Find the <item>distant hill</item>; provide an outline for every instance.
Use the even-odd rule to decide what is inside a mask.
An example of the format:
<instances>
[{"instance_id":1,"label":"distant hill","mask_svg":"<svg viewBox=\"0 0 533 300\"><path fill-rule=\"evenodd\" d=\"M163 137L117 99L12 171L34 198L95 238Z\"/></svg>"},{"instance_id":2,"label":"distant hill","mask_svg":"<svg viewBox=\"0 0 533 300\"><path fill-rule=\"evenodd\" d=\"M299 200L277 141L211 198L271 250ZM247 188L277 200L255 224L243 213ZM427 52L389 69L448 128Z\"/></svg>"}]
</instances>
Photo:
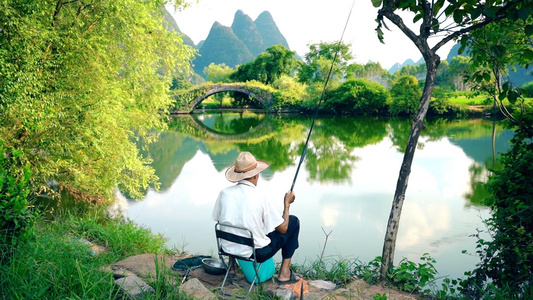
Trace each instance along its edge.
<instances>
[{"instance_id":1,"label":"distant hill","mask_svg":"<svg viewBox=\"0 0 533 300\"><path fill-rule=\"evenodd\" d=\"M207 37L199 51L199 54L193 62L195 72L204 77L203 69L211 63L220 64L225 64L230 67L234 68L239 65L250 61L254 59L254 57L244 43L236 36L231 28L222 25L218 22L215 22L212 27Z\"/></svg>"},{"instance_id":2,"label":"distant hill","mask_svg":"<svg viewBox=\"0 0 533 300\"><path fill-rule=\"evenodd\" d=\"M183 43L196 49L197 47L194 43L192 39L181 31L172 15L168 12L166 8L162 7L161 10L168 27L167 28L174 31L178 32L181 36L183 41Z\"/></svg>"},{"instance_id":3,"label":"distant hill","mask_svg":"<svg viewBox=\"0 0 533 300\"><path fill-rule=\"evenodd\" d=\"M231 28L236 36L245 44L248 49L255 57L266 49L264 45L263 39L256 25L253 21L248 15L244 14L242 10L238 10L235 14L233 22Z\"/></svg>"},{"instance_id":4,"label":"distant hill","mask_svg":"<svg viewBox=\"0 0 533 300\"><path fill-rule=\"evenodd\" d=\"M194 59L193 63L195 72L204 77L203 69L211 63L220 64L224 64L233 68L253 60L261 53L271 46L281 44L289 49L288 43L279 30L270 13L265 11L254 21L240 9L235 14L231 27L224 26L217 22L214 23L206 39L202 41L196 46L199 50L198 56Z\"/></svg>"},{"instance_id":5,"label":"distant hill","mask_svg":"<svg viewBox=\"0 0 533 300\"><path fill-rule=\"evenodd\" d=\"M514 71L509 67L509 79L514 85L518 86L522 86L526 83L533 81L533 66L529 66L529 68L517 67ZM454 56L458 56L458 51L460 47L460 44L455 44L451 49L446 59L450 64ZM462 56L468 56L468 48L463 51Z\"/></svg>"},{"instance_id":6,"label":"distant hill","mask_svg":"<svg viewBox=\"0 0 533 300\"><path fill-rule=\"evenodd\" d=\"M288 49L290 49L288 44L285 38L280 31L274 21L272 15L268 11L264 11L259 15L255 21L256 26L260 33L263 39L265 50L269 47L274 45L278 45L280 44L284 46Z\"/></svg>"}]
</instances>

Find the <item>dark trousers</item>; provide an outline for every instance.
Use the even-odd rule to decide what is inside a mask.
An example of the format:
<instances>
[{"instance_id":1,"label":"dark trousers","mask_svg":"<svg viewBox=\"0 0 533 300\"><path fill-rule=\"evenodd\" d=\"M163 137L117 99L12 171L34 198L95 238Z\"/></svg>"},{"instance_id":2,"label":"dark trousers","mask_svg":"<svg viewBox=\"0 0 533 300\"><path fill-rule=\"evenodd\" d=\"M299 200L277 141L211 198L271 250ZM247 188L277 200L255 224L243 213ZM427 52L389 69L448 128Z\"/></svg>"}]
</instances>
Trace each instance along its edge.
<instances>
[{"instance_id":1,"label":"dark trousers","mask_svg":"<svg viewBox=\"0 0 533 300\"><path fill-rule=\"evenodd\" d=\"M298 239L300 227L300 223L298 218L296 216L290 215L288 228L286 233L282 234L275 230L267 235L270 238L271 242L270 244L262 248L256 250L257 261L261 263L271 258L281 249L282 257L284 259L288 258L292 258L295 251L299 246Z\"/></svg>"}]
</instances>

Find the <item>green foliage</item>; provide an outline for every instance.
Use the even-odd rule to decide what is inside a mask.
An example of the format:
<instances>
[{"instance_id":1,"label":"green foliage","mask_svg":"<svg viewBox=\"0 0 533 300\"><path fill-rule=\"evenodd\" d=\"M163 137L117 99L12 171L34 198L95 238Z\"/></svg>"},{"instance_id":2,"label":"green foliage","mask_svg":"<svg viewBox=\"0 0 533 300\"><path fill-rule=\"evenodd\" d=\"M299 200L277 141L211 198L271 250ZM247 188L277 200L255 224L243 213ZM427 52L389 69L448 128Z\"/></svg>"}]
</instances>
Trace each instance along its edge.
<instances>
[{"instance_id":1,"label":"green foliage","mask_svg":"<svg viewBox=\"0 0 533 300\"><path fill-rule=\"evenodd\" d=\"M299 82L295 79L287 75L282 75L274 81L272 85L277 91L275 95L275 103L273 103L273 107L278 109L299 107L306 96L306 85Z\"/></svg>"},{"instance_id":2,"label":"green foliage","mask_svg":"<svg viewBox=\"0 0 533 300\"><path fill-rule=\"evenodd\" d=\"M346 81L338 88L328 93L326 101L324 103L323 110L337 114L355 114L370 115L379 113L386 105L388 93L384 87L380 84L363 79L355 79Z\"/></svg>"},{"instance_id":3,"label":"green foliage","mask_svg":"<svg viewBox=\"0 0 533 300\"><path fill-rule=\"evenodd\" d=\"M434 266L435 262L437 262L426 253L420 258L421 263L416 263L403 258L400 262L398 266L393 267L391 271L387 275L387 279L390 283L392 285L400 290L412 293L424 293L428 294L432 291L428 287L433 281L438 273ZM366 264L362 263L355 264L355 275L370 284L376 284L382 280L380 272L382 260L381 256L376 258Z\"/></svg>"},{"instance_id":4,"label":"green foliage","mask_svg":"<svg viewBox=\"0 0 533 300\"><path fill-rule=\"evenodd\" d=\"M377 294L372 296L374 300L387 300L387 296L386 293L380 294L382 293L377 293Z\"/></svg>"},{"instance_id":5,"label":"green foliage","mask_svg":"<svg viewBox=\"0 0 533 300\"><path fill-rule=\"evenodd\" d=\"M331 69L330 81L334 82L339 81L345 76L348 62L353 59L353 57L350 51L350 44L340 43L335 42L331 43L326 43L322 42L318 44L313 44L309 46L309 51L305 56L305 64L301 64L298 74L299 81L304 83L311 84L317 82L325 82ZM333 62L336 56L335 65Z\"/></svg>"},{"instance_id":6,"label":"green foliage","mask_svg":"<svg viewBox=\"0 0 533 300\"><path fill-rule=\"evenodd\" d=\"M361 263L356 265L355 273L357 277L362 279L366 282L370 284L375 284L379 282L381 278L380 271L382 259L381 257L377 257L373 259L373 260L366 264Z\"/></svg>"},{"instance_id":7,"label":"green foliage","mask_svg":"<svg viewBox=\"0 0 533 300\"><path fill-rule=\"evenodd\" d=\"M230 82L230 76L234 71L234 69L225 65L225 64L218 64L211 63L210 65L204 68L204 74L206 74L207 81L214 83L226 83Z\"/></svg>"},{"instance_id":8,"label":"green foliage","mask_svg":"<svg viewBox=\"0 0 533 300\"><path fill-rule=\"evenodd\" d=\"M81 218L70 215L60 219L62 221L55 224L58 230L62 231L71 235L89 240L96 244L104 246L110 249L114 257L120 259L141 253L159 253L164 251L165 240L162 236L152 234L150 230L139 226L132 222L127 222L119 220L112 220L97 214L88 214Z\"/></svg>"},{"instance_id":9,"label":"green foliage","mask_svg":"<svg viewBox=\"0 0 533 300\"><path fill-rule=\"evenodd\" d=\"M269 47L266 52L261 53L256 59L252 61L239 66L235 72L230 75L231 80L244 82L247 81L255 80L265 84L271 84L282 75L290 75L294 70L298 63L297 59L295 56L295 52L288 49L281 45L275 45Z\"/></svg>"},{"instance_id":10,"label":"green foliage","mask_svg":"<svg viewBox=\"0 0 533 300\"><path fill-rule=\"evenodd\" d=\"M0 2L0 21L2 28L0 35L0 111L0 136L6 148L22 149L20 167L29 163L32 174L31 186L33 191L53 192L46 183L52 181L77 191L82 198L96 197L100 199L112 198L114 188L119 187L133 197L140 197L144 188L157 181L147 159L140 156L135 141L140 135L149 140L151 129L165 127L163 114L172 100L168 94L173 74L187 71L193 49L184 45L177 34L166 29L160 8L163 3L159 1L109 0L84 3L77 1L17 1L7 0ZM21 168L13 173L21 177Z\"/></svg>"},{"instance_id":11,"label":"green foliage","mask_svg":"<svg viewBox=\"0 0 533 300\"><path fill-rule=\"evenodd\" d=\"M387 88L390 87L391 74L386 70L382 68L379 62L370 62L362 66L356 63L350 64L347 68L347 80L361 78L367 79L367 80L379 83Z\"/></svg>"},{"instance_id":12,"label":"green foliage","mask_svg":"<svg viewBox=\"0 0 533 300\"><path fill-rule=\"evenodd\" d=\"M95 213L89 213L82 217L76 217L72 215L66 215L54 221L48 221L38 218L30 235L20 239L17 244L10 259L0 261L0 290L4 299L118 299L119 292L114 282L113 273L105 271L105 266L129 256L147 253L159 253L163 246L162 240L148 231L133 224L107 218ZM79 238L84 238L97 244L106 246L106 250L98 255L91 255L91 249ZM160 267L157 277L159 281L158 291L165 287L163 280L163 276L169 276L164 269ZM170 287L171 282L167 281L166 288ZM178 297L169 297L173 299L181 299Z\"/></svg>"},{"instance_id":13,"label":"green foliage","mask_svg":"<svg viewBox=\"0 0 533 300\"><path fill-rule=\"evenodd\" d=\"M430 111L437 115L442 115L446 113L447 113L450 108L449 96L449 92L444 89L439 87L435 87L432 94L433 94L433 98L431 102L430 101L429 109Z\"/></svg>"},{"instance_id":14,"label":"green foliage","mask_svg":"<svg viewBox=\"0 0 533 300\"><path fill-rule=\"evenodd\" d=\"M18 158L22 152L18 150L9 151L3 147L2 141L0 139L0 233L0 245L4 245L8 246L13 240L16 241L18 236L33 224L34 218L30 209L30 205L28 200L30 191L29 185L31 173L27 165L22 168L22 176L15 178L12 173L12 164L17 164Z\"/></svg>"},{"instance_id":15,"label":"green foliage","mask_svg":"<svg viewBox=\"0 0 533 300\"><path fill-rule=\"evenodd\" d=\"M462 283L464 287L463 292L469 296L477 297L484 287L492 285L498 290L509 290L511 297L518 297L531 287L531 273L533 269L533 220L530 215L533 207L533 153L532 135L530 131L519 128L511 142L512 148L500 158L504 167L502 171L495 171L489 179L488 189L491 193L488 203L493 211L492 215L486 222L492 240L485 240L477 233L477 252L481 259L480 263L469 278ZM520 121L530 125L532 120L530 113L528 118Z\"/></svg>"},{"instance_id":16,"label":"green foliage","mask_svg":"<svg viewBox=\"0 0 533 300\"><path fill-rule=\"evenodd\" d=\"M422 93L418 85L417 79L413 76L406 76L399 78L393 86L390 92L391 96L391 102L389 106L389 112L394 115L414 115L418 108L420 98Z\"/></svg>"},{"instance_id":17,"label":"green foliage","mask_svg":"<svg viewBox=\"0 0 533 300\"><path fill-rule=\"evenodd\" d=\"M337 284L343 284L350 281L353 277L354 273L355 262L345 259L333 260L318 260L313 262L308 270L304 271L303 275L312 278L321 279L325 279Z\"/></svg>"},{"instance_id":18,"label":"green foliage","mask_svg":"<svg viewBox=\"0 0 533 300\"><path fill-rule=\"evenodd\" d=\"M397 267L394 267L388 275L392 284L401 290L411 292L420 292L429 293L430 289L425 288L428 284L434 280L436 274L438 273L434 266L435 260L430 257L428 253L426 253L419 259L424 262L418 264L407 260L406 258L402 259Z\"/></svg>"}]
</instances>

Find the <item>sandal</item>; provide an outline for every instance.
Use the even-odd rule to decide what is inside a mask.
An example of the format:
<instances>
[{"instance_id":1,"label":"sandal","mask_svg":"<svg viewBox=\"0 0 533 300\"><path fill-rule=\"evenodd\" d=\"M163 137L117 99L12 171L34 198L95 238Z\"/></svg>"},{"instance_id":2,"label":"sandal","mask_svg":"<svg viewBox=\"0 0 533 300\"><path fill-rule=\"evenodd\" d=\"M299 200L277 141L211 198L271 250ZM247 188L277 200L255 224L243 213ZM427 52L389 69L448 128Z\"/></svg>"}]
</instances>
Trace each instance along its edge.
<instances>
[{"instance_id":1,"label":"sandal","mask_svg":"<svg viewBox=\"0 0 533 300\"><path fill-rule=\"evenodd\" d=\"M293 283L298 282L302 277L299 275L292 272L294 271L290 270L291 273L290 278L289 280L285 280L283 281L278 279L278 277L275 278L276 283L280 285L284 285Z\"/></svg>"}]
</instances>

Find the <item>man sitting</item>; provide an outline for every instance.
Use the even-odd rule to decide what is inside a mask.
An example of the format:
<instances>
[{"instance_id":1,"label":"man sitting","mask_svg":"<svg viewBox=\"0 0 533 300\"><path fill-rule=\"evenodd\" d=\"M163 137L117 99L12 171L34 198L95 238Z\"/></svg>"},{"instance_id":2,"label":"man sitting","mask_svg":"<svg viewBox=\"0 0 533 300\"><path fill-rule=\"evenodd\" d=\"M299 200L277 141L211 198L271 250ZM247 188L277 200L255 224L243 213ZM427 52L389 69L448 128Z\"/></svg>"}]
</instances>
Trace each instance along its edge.
<instances>
[{"instance_id":1,"label":"man sitting","mask_svg":"<svg viewBox=\"0 0 533 300\"><path fill-rule=\"evenodd\" d=\"M290 205L295 201L295 195L291 190L284 195L284 208L282 214L274 208L270 202L256 189L260 173L270 166L267 162L258 160L249 152L241 152L237 158L236 162L226 170L225 175L230 182L238 182L233 186L227 187L220 192L214 207L212 215L213 219L221 223L248 228L253 234L257 261L261 263L271 258L281 249L283 259L277 280L278 284L294 283L300 279L290 269L291 259L299 245L298 240L300 226L298 217L289 214ZM231 242L222 243L223 251L248 258L252 254L251 249ZM239 234L228 228L228 232Z\"/></svg>"}]
</instances>

